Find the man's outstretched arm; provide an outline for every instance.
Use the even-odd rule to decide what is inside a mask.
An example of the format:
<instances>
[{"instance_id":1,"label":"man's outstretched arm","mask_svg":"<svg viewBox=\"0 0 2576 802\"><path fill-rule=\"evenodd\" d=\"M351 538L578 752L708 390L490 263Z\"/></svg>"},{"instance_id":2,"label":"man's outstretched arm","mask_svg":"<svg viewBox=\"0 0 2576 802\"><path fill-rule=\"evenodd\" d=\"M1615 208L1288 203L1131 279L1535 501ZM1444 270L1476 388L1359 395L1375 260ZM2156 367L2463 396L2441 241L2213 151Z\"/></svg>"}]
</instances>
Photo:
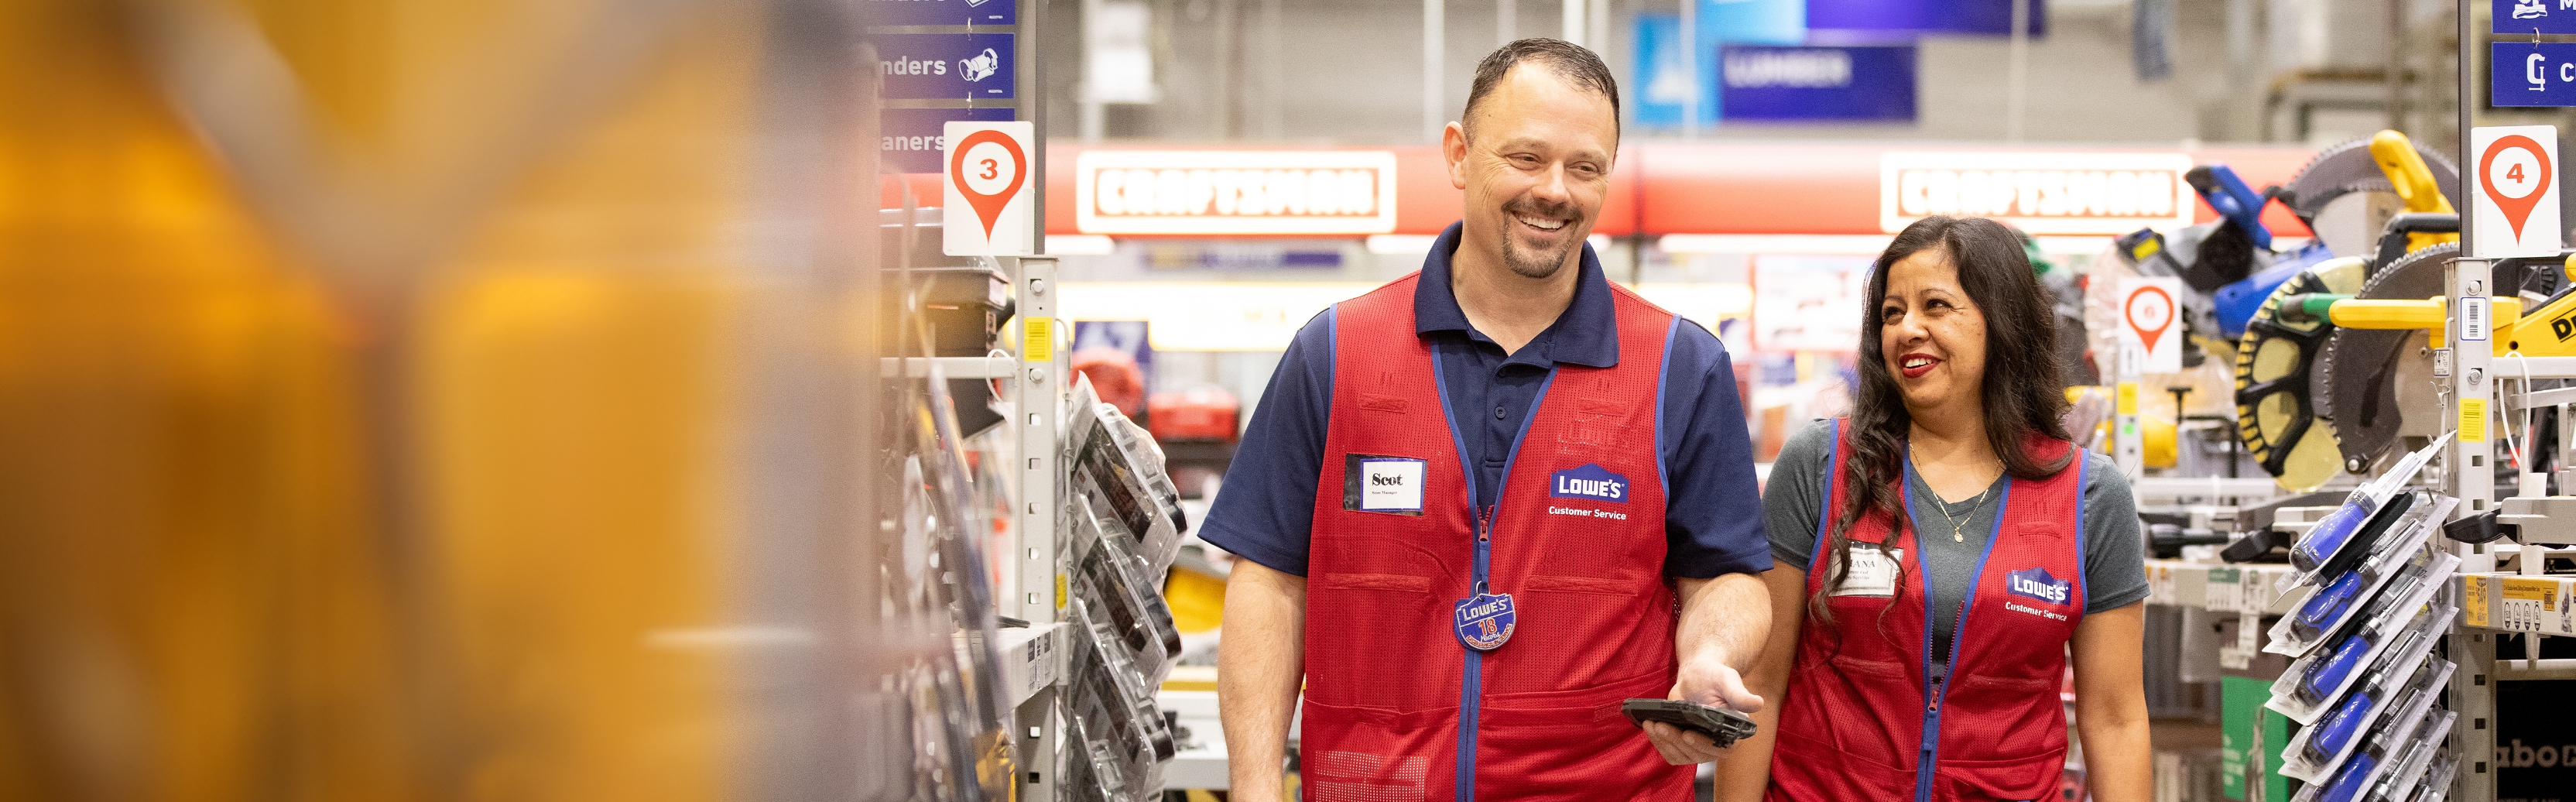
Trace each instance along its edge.
<instances>
[{"instance_id":1,"label":"man's outstretched arm","mask_svg":"<svg viewBox=\"0 0 2576 802\"><path fill-rule=\"evenodd\" d=\"M1306 578L1272 569L1250 560L1236 560L1229 577L1222 621L1224 632L1219 647L1218 682L1220 713L1228 755L1232 792L1237 799L1278 800L1283 795L1285 744L1303 679Z\"/></svg>"}]
</instances>

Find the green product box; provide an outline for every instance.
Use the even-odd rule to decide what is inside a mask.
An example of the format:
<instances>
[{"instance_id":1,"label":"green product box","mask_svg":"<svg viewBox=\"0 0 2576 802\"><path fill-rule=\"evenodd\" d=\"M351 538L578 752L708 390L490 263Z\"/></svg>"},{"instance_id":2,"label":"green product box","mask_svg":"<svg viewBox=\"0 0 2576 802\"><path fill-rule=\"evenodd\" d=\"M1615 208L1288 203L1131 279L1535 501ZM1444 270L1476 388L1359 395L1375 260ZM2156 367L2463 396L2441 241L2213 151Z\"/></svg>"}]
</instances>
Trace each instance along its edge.
<instances>
[{"instance_id":1,"label":"green product box","mask_svg":"<svg viewBox=\"0 0 2576 802\"><path fill-rule=\"evenodd\" d=\"M2226 798L2243 802L2258 799L2268 802L2285 802L2290 799L2289 780L2278 773L2289 732L2289 718L2262 708L2270 696L2270 681L2236 676L2226 676L2222 678L2221 720L2222 729L2221 766L2221 787ZM2262 776L2265 780L2259 797L2248 796L2247 780L2249 776ZM2248 755L2260 743L2260 772Z\"/></svg>"}]
</instances>

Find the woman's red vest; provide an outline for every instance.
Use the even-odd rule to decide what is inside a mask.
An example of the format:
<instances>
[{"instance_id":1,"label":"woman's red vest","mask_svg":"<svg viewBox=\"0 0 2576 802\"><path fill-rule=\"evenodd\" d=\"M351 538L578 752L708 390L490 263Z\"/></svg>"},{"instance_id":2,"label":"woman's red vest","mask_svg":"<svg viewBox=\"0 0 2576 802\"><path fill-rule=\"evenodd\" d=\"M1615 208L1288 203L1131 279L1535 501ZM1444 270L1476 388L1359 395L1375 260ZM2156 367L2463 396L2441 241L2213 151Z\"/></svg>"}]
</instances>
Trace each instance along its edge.
<instances>
[{"instance_id":1,"label":"woman's red vest","mask_svg":"<svg viewBox=\"0 0 2576 802\"><path fill-rule=\"evenodd\" d=\"M2061 695L2067 646L2085 609L2081 524L2082 454L2064 470L2041 481L2007 480L1990 537L1954 626L1953 657L1946 668L1931 653L1929 573L1916 543L1916 527L1875 509L1856 522L1848 537L1858 543L1883 543L1906 569L1894 596L1830 596L1831 626L1811 616L1803 628L1780 715L1767 800L1782 802L1913 799L1917 802L2056 799L2067 749L2067 726ZM1841 510L1850 440L1845 421L1836 421L1830 481L1806 581L1810 597L1829 580L1829 529ZM2052 451L2068 447L2055 441L2034 441L2034 447ZM1912 500L1900 472L1898 481L1908 511Z\"/></svg>"},{"instance_id":2,"label":"woman's red vest","mask_svg":"<svg viewBox=\"0 0 2576 802\"><path fill-rule=\"evenodd\" d=\"M1302 783L1309 800L1689 799L1692 767L1667 765L1618 707L1628 697L1665 698L1675 680L1676 597L1665 579L1664 474L1658 450L1664 354L1677 319L1614 284L1619 358L1612 368L1557 365L1543 385L1505 467L1496 510L1479 516L1454 413L1445 404L1435 353L1418 337L1412 309L1418 273L1334 307L1332 403L1312 528L1305 637L1307 686L1301 728ZM1362 511L1349 473L1364 460L1420 461L1419 513ZM1517 612L1502 646L1484 653L1463 646L1457 618L1480 578L1492 594L1510 594Z\"/></svg>"}]
</instances>

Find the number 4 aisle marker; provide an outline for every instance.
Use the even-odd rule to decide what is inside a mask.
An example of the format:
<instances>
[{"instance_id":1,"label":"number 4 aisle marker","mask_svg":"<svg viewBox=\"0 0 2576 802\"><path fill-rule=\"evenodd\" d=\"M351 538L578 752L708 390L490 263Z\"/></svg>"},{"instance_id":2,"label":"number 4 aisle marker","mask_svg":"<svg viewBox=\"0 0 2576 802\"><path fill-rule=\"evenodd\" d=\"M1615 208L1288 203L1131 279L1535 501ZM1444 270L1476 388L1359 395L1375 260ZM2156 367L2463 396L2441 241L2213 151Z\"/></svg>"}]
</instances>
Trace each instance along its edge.
<instances>
[{"instance_id":1,"label":"number 4 aisle marker","mask_svg":"<svg viewBox=\"0 0 2576 802\"><path fill-rule=\"evenodd\" d=\"M2557 161L2557 136L2554 126L2475 127L2472 131L2473 170L2467 172L2475 187L2468 193L2473 205L2471 256L2479 258L2558 255L2562 240Z\"/></svg>"},{"instance_id":2,"label":"number 4 aisle marker","mask_svg":"<svg viewBox=\"0 0 2576 802\"><path fill-rule=\"evenodd\" d=\"M1025 256L1034 254L1034 197L1040 189L1031 186L1033 123L1025 121L1005 122L950 121L944 130L948 150L943 161L943 252L951 256Z\"/></svg>"}]
</instances>

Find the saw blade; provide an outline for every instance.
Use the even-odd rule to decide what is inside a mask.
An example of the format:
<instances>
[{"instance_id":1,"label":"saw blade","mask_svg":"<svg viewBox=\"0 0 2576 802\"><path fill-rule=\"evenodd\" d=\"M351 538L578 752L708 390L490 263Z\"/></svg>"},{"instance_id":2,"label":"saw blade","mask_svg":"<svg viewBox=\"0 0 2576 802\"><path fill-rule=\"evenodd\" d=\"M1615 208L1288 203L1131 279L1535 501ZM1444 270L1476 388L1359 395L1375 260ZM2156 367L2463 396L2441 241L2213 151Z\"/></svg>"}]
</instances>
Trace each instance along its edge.
<instances>
[{"instance_id":1,"label":"saw blade","mask_svg":"<svg viewBox=\"0 0 2576 802\"><path fill-rule=\"evenodd\" d=\"M2389 216L2403 208L2391 184L2368 150L2369 138L2363 137L2322 149L2285 187L2288 195L2282 199L2337 256L2369 256L2376 247L2376 238ZM2457 168L2443 155L2416 144L2416 149L2446 197L2459 204Z\"/></svg>"},{"instance_id":2,"label":"saw blade","mask_svg":"<svg viewBox=\"0 0 2576 802\"><path fill-rule=\"evenodd\" d=\"M2289 296L2311 293L2352 294L2364 285L2365 262L2355 256L2324 261L2299 273L2275 290L2255 314L2238 346L2235 373L2240 438L2260 464L2283 487L2303 492L2331 479L2342 465L2330 422L2321 418L2312 397L2312 367L2319 350L2334 327L2324 321L2287 322L2280 319L2279 306Z\"/></svg>"},{"instance_id":3,"label":"saw blade","mask_svg":"<svg viewBox=\"0 0 2576 802\"><path fill-rule=\"evenodd\" d=\"M2315 399L2332 426L2345 471L2364 472L2406 434L2431 435L2432 431L2407 431L2437 428L2419 412L2414 426L2406 426L2407 410L2440 410L2432 379L2433 360L2426 330L2335 329L2330 333L2316 363ZM2444 263L2460 254L2456 242L2411 251L2373 274L2354 297L2373 300L2414 300L2443 296Z\"/></svg>"},{"instance_id":4,"label":"saw blade","mask_svg":"<svg viewBox=\"0 0 2576 802\"><path fill-rule=\"evenodd\" d=\"M2336 197L2347 192L2364 191L2394 192L2391 184L2368 150L2369 137L2360 137L2323 149L2285 186L2294 194L2287 200L2292 209L2304 218L2313 216ZM2418 143L2414 146L2445 196L2458 205L2458 170L2447 157Z\"/></svg>"}]
</instances>

